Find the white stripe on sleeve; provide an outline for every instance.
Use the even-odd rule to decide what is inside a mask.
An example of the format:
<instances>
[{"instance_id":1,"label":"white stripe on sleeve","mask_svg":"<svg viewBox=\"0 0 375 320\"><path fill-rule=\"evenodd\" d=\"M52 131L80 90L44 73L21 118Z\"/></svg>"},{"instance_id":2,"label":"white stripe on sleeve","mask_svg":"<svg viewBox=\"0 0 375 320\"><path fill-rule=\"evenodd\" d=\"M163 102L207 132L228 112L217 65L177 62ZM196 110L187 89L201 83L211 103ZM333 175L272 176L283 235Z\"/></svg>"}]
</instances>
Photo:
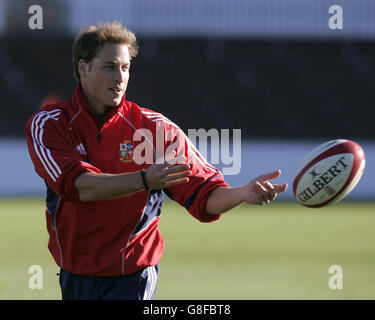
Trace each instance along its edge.
<instances>
[{"instance_id":1,"label":"white stripe on sleeve","mask_svg":"<svg viewBox=\"0 0 375 320\"><path fill-rule=\"evenodd\" d=\"M151 300L153 296L154 292L156 288L157 278L156 268L155 266L151 266L147 268L147 274L148 276L145 290L143 300Z\"/></svg>"},{"instance_id":2,"label":"white stripe on sleeve","mask_svg":"<svg viewBox=\"0 0 375 320\"><path fill-rule=\"evenodd\" d=\"M45 147L43 143L44 125L47 120L52 119L57 121L62 110L58 109L53 111L41 111L38 115L34 117L31 127L31 133L33 141L34 149L36 153L44 167L46 171L53 181L55 182L58 177L62 173L61 170L53 158L49 149Z\"/></svg>"}]
</instances>

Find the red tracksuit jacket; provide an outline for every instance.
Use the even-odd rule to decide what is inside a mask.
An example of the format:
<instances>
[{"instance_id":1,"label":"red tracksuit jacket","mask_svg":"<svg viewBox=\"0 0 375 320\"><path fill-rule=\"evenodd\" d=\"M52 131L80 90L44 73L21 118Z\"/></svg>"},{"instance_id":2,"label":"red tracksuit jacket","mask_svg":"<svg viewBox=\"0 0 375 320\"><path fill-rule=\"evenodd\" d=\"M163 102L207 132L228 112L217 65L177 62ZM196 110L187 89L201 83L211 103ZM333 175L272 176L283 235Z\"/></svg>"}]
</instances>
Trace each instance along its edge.
<instances>
[{"instance_id":1,"label":"red tracksuit jacket","mask_svg":"<svg viewBox=\"0 0 375 320\"><path fill-rule=\"evenodd\" d=\"M216 187L227 186L221 173L205 160L183 132L173 123L159 113L141 107L123 97L122 102L107 113L103 121L99 123L90 108L80 86L78 86L71 99L65 102L44 106L27 121L26 133L29 152L37 173L45 182L47 186L46 210L47 228L50 236L48 246L57 264L61 267L76 274L100 276L109 276L133 273L142 268L157 264L162 256L164 242L158 226L161 214L163 192L186 208L191 215L203 222L211 222L221 217L207 214L204 209L209 193ZM139 171L152 165L133 160L137 146L142 143L149 144L155 161L157 147L156 130L164 129L163 146L165 152L179 138L178 153L182 152L191 164L190 182L162 190L142 191L111 200L88 202L81 202L75 184L76 177L84 172L107 173L122 173ZM150 136L140 139L133 133L140 128L149 130Z\"/></svg>"}]
</instances>

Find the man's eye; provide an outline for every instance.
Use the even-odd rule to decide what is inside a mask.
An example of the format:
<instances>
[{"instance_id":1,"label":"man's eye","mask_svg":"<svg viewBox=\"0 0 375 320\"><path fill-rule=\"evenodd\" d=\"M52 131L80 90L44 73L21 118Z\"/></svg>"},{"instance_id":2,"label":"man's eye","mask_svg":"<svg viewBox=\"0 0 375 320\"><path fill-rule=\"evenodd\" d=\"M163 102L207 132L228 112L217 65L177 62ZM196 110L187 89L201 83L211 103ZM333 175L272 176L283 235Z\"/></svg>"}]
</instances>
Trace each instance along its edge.
<instances>
[{"instance_id":1,"label":"man's eye","mask_svg":"<svg viewBox=\"0 0 375 320\"><path fill-rule=\"evenodd\" d=\"M122 70L125 71L129 70L129 66L126 66L122 67Z\"/></svg>"},{"instance_id":2,"label":"man's eye","mask_svg":"<svg viewBox=\"0 0 375 320\"><path fill-rule=\"evenodd\" d=\"M108 69L113 69L113 66L106 66L103 68Z\"/></svg>"}]
</instances>

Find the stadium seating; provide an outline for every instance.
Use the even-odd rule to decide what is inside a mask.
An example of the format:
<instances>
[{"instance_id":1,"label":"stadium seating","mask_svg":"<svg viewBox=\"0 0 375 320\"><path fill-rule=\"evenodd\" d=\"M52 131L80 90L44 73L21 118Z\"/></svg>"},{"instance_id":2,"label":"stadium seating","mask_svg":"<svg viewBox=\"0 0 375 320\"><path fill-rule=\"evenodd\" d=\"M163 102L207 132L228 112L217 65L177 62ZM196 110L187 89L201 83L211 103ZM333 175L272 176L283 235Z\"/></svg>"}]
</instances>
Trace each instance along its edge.
<instances>
[{"instance_id":1,"label":"stadium seating","mask_svg":"<svg viewBox=\"0 0 375 320\"><path fill-rule=\"evenodd\" d=\"M133 62L127 98L141 105L162 113L185 129L192 128L242 128L243 137L260 137L296 139L314 137L334 138L341 137L375 138L372 122L375 99L375 43L367 42L269 41L230 39L154 39L142 38L140 42L140 54ZM0 66L0 93L4 104L0 111L0 136L22 136L26 120L34 113L47 95L56 94L67 99L76 85L72 74L71 59L71 38L13 38L9 37L1 39L0 52L10 60L8 66ZM17 72L12 86L12 70Z\"/></svg>"}]
</instances>

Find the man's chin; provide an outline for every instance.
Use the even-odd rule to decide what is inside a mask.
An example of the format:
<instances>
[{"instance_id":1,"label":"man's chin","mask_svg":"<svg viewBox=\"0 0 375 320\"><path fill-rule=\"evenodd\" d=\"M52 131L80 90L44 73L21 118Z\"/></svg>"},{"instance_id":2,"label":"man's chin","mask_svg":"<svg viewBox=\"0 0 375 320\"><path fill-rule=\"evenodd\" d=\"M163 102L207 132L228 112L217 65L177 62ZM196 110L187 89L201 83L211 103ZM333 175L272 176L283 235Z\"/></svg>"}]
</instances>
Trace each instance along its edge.
<instances>
[{"instance_id":1,"label":"man's chin","mask_svg":"<svg viewBox=\"0 0 375 320\"><path fill-rule=\"evenodd\" d=\"M109 107L116 107L121 103L122 99L110 99L108 100L106 105Z\"/></svg>"}]
</instances>

